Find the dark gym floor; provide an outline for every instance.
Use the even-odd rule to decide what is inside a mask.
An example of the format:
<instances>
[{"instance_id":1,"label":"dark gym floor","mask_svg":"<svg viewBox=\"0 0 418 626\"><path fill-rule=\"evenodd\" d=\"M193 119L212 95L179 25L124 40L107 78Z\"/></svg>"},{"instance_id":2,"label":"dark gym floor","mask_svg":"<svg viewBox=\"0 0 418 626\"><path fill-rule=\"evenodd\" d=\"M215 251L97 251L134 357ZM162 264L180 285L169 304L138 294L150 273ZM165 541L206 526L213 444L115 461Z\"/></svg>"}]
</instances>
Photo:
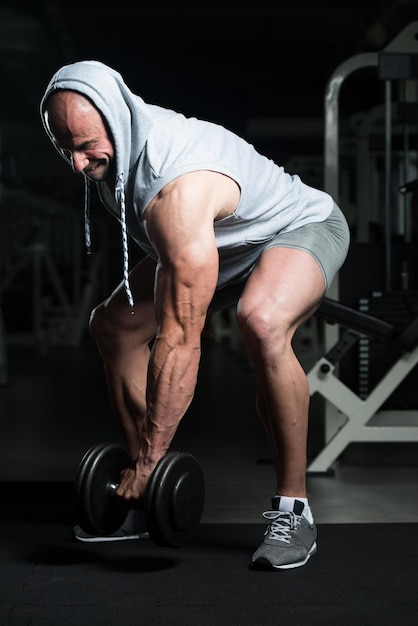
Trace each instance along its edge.
<instances>
[{"instance_id":1,"label":"dark gym floor","mask_svg":"<svg viewBox=\"0 0 418 626\"><path fill-rule=\"evenodd\" d=\"M0 482L60 481L69 482L73 480L79 460L90 446L101 441L123 442L108 403L101 363L95 347L87 337L80 348L53 347L44 355L31 346L8 345L8 370L9 384L0 388L1 439ZM192 406L183 420L171 448L191 452L197 457L204 471L206 486L206 499L202 523L262 523L261 512L267 508L275 485L270 453L263 429L255 414L253 371L240 351L234 351L223 341L205 340L197 390ZM365 444L338 461L333 477L308 477L308 487L311 504L317 523L418 522L418 458L415 447L406 449L400 444ZM317 449L321 444L321 415L311 415L310 449Z\"/></svg>"}]
</instances>

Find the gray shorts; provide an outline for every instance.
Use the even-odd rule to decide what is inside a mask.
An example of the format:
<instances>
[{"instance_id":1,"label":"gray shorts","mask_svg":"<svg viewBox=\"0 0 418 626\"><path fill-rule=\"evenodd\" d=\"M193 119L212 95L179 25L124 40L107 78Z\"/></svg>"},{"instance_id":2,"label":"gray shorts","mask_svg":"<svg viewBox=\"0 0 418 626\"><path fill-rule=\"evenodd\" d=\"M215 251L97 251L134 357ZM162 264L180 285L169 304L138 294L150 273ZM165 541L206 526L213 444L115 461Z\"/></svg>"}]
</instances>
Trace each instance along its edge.
<instances>
[{"instance_id":1,"label":"gray shorts","mask_svg":"<svg viewBox=\"0 0 418 626\"><path fill-rule=\"evenodd\" d=\"M334 202L334 207L327 219L322 222L309 223L292 231L277 234L273 239L269 240L265 247L261 249L260 254L268 249L276 247L284 247L302 250L308 253L315 259L323 274L326 288L328 289L334 277L344 262L348 252L350 240L350 233L346 218L338 206ZM216 292L209 308L213 311L231 306L237 302L245 285L246 280L226 286Z\"/></svg>"}]
</instances>

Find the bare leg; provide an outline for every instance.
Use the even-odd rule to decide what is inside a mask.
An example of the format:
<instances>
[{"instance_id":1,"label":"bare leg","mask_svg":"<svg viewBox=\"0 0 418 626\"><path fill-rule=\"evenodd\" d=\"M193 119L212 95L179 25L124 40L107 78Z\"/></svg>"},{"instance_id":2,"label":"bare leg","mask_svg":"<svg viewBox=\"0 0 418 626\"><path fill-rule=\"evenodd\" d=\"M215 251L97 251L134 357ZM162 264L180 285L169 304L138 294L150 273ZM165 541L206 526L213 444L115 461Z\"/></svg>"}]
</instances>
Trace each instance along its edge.
<instances>
[{"instance_id":1,"label":"bare leg","mask_svg":"<svg viewBox=\"0 0 418 626\"><path fill-rule=\"evenodd\" d=\"M306 376L294 353L291 343L294 333L300 324L312 315L323 295L325 287L322 273L314 260L309 254L299 250L284 248L274 248L266 251L248 281L238 306L238 320L246 348L256 370L257 400L258 413L266 429L274 456L277 478L277 494L306 498L306 457L309 401L310 397Z\"/></svg>"},{"instance_id":2,"label":"bare leg","mask_svg":"<svg viewBox=\"0 0 418 626\"><path fill-rule=\"evenodd\" d=\"M107 385L111 402L119 419L129 453L132 459L136 458L140 432L146 409L146 388L148 364L150 353L149 344L155 335L157 327L154 312L154 285L155 263L148 257L131 271L130 282L135 304L134 314L132 316L123 285L119 286L110 297L93 311L90 323L90 330L97 344L104 363Z\"/></svg>"}]
</instances>

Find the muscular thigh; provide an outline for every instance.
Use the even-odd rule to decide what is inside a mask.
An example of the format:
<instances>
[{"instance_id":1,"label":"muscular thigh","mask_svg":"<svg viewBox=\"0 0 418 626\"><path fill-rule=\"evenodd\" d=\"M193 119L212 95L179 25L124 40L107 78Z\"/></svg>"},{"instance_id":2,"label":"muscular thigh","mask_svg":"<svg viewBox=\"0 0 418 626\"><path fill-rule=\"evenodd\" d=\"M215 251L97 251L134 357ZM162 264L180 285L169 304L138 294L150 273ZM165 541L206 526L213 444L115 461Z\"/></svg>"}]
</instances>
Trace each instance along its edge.
<instances>
[{"instance_id":1,"label":"muscular thigh","mask_svg":"<svg viewBox=\"0 0 418 626\"><path fill-rule=\"evenodd\" d=\"M264 251L256 267L247 281L240 300L238 309L239 315L245 317L261 310L271 320L277 318L278 323L296 327L314 313L326 290L324 275L315 259L308 253L302 250L284 247L274 247Z\"/></svg>"},{"instance_id":2,"label":"muscular thigh","mask_svg":"<svg viewBox=\"0 0 418 626\"><path fill-rule=\"evenodd\" d=\"M350 237L347 221L338 206L334 205L332 212L324 222L307 224L295 230L279 234L268 243L246 285L239 308L245 313L255 307L264 307L271 317L276 313L291 326L299 324L312 314L344 261L348 251Z\"/></svg>"}]
</instances>

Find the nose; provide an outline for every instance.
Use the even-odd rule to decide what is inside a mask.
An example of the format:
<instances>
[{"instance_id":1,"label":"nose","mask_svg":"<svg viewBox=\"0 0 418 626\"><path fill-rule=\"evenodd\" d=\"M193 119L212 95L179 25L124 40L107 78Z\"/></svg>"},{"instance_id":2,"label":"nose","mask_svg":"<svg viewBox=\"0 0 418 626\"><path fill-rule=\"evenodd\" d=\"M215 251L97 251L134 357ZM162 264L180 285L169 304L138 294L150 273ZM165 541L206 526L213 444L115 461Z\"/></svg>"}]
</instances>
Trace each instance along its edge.
<instances>
[{"instance_id":1,"label":"nose","mask_svg":"<svg viewBox=\"0 0 418 626\"><path fill-rule=\"evenodd\" d=\"M75 173L81 173L85 168L88 165L89 161L82 153L76 152L71 153L71 158L72 168Z\"/></svg>"}]
</instances>

